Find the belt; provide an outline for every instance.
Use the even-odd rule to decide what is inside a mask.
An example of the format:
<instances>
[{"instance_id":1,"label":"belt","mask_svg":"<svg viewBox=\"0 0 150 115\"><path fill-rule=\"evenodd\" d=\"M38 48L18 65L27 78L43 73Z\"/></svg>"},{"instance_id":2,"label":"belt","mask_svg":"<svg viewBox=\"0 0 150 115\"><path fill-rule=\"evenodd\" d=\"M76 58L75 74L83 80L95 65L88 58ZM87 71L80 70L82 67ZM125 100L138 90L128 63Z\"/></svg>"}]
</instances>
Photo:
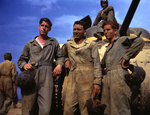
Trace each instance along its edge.
<instances>
[{"instance_id":1,"label":"belt","mask_svg":"<svg viewBox=\"0 0 150 115\"><path fill-rule=\"evenodd\" d=\"M39 62L35 62L35 67L46 66L52 66L52 62L47 62L37 61Z\"/></svg>"}]
</instances>

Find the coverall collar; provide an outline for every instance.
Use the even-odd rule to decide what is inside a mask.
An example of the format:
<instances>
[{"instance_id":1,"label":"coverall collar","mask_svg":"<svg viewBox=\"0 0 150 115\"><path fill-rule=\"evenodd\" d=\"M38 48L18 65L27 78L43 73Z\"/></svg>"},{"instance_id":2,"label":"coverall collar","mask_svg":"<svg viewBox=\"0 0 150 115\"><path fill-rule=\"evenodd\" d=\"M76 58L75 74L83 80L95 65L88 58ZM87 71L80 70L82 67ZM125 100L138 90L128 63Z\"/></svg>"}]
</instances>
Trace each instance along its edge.
<instances>
[{"instance_id":1,"label":"coverall collar","mask_svg":"<svg viewBox=\"0 0 150 115\"><path fill-rule=\"evenodd\" d=\"M47 45L52 45L54 40L53 38L49 37L48 37L44 45L45 48ZM37 37L33 37L35 38L30 41L30 42L36 45L39 45L35 39L39 36L35 36Z\"/></svg>"},{"instance_id":2,"label":"coverall collar","mask_svg":"<svg viewBox=\"0 0 150 115\"><path fill-rule=\"evenodd\" d=\"M85 37L85 41L84 41L80 44L76 44L74 40L75 39L72 35L72 38L69 40L67 40L71 42L70 43L71 47L78 48L82 47L89 43L88 39L86 38Z\"/></svg>"},{"instance_id":3,"label":"coverall collar","mask_svg":"<svg viewBox=\"0 0 150 115\"><path fill-rule=\"evenodd\" d=\"M105 47L107 47L106 51L108 51L112 48L114 44L119 38L120 37L116 37L112 43L111 47L110 48L108 47L110 44L110 43Z\"/></svg>"}]
</instances>

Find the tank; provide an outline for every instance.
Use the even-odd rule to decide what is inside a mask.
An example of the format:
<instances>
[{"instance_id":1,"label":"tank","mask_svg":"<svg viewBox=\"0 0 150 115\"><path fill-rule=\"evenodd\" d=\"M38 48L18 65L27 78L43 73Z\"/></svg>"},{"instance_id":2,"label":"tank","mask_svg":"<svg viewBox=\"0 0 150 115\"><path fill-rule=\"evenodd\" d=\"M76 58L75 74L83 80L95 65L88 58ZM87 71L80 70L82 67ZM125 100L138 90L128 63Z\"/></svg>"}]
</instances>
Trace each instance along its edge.
<instances>
[{"instance_id":1,"label":"tank","mask_svg":"<svg viewBox=\"0 0 150 115\"><path fill-rule=\"evenodd\" d=\"M148 31L143 28L136 28L129 27L131 21L135 12L140 1L141 0L132 0L132 2L127 13L125 18L122 25L121 23L118 32L119 32L118 35L121 36L140 36L145 42L145 44L142 50L134 59L130 60L130 63L136 66L142 67L145 71L146 75L144 80L139 86L135 86L131 87L132 93L132 100L131 105L132 115L149 115L150 113L150 35L149 31ZM109 43L105 42L105 38L106 39L103 35L102 40L99 40L92 35L96 32L97 32L97 26L93 26L88 28L87 29L86 37L91 40L96 42L99 48L100 60L101 60L103 56L106 49L105 46ZM89 20L91 20L90 16L88 16Z\"/></svg>"},{"instance_id":2,"label":"tank","mask_svg":"<svg viewBox=\"0 0 150 115\"><path fill-rule=\"evenodd\" d=\"M132 20L134 14L140 1L141 0L132 0L132 2L130 6L126 16L123 22L123 24L120 24L119 31L118 35L121 36L125 36L123 35L130 36L140 36L145 41L145 45L141 52L133 59L129 62L132 64L136 66L142 67L145 71L146 75L144 81L138 86L133 86L131 90L132 90L132 104L131 102L132 115L149 115L150 111L150 99L149 101L150 95L150 33L146 30L143 28L133 28L131 27L129 28L130 23ZM53 112L57 115L58 114L62 114L63 104L65 97L65 92L67 85L67 75L68 75L65 69L64 67L64 74L63 72L60 78L55 81L59 80L59 82L54 82L56 83L54 84L59 86L55 88L54 92L55 98L54 100L59 100L59 103L58 101L54 101L54 105L56 105L52 107L58 110L55 112ZM85 21L85 22L87 26L86 32L86 36L88 39L93 41L96 42L99 48L99 50L100 60L101 60L103 56L106 49L106 47L105 47L108 43L104 35L102 38L102 40L100 40L93 36L93 34L97 32L97 26L90 26L92 25L92 21L89 15L80 20ZM64 79L59 79L62 78Z\"/></svg>"}]
</instances>

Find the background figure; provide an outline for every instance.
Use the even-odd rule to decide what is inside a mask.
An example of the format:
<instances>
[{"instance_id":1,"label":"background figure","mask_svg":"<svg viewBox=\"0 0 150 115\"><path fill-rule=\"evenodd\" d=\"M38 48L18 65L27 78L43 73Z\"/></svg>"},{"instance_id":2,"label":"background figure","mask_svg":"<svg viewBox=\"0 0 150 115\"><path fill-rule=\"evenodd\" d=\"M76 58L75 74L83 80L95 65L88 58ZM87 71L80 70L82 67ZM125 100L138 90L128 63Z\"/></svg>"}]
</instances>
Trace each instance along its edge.
<instances>
[{"instance_id":1,"label":"background figure","mask_svg":"<svg viewBox=\"0 0 150 115\"><path fill-rule=\"evenodd\" d=\"M17 108L17 106L16 106L18 102L18 98L17 91L18 86L15 84L13 86L14 91L13 102L13 108ZM18 76L18 71L17 74ZM16 78L15 77L15 79L16 79Z\"/></svg>"},{"instance_id":2,"label":"background figure","mask_svg":"<svg viewBox=\"0 0 150 115\"><path fill-rule=\"evenodd\" d=\"M140 52L144 45L144 42L142 38L138 37L131 37L127 36L119 37L116 36L118 28L119 28L119 24L113 21L107 21L103 23L104 34L108 40L109 42L106 51L102 60L102 68L105 70L106 76L104 80L102 92L102 96L101 103L107 105L106 109L105 114L110 115L131 115L131 90L127 83L126 84L125 75L128 74L127 68L129 67L129 62L131 58L133 58Z\"/></svg>"},{"instance_id":3,"label":"background figure","mask_svg":"<svg viewBox=\"0 0 150 115\"><path fill-rule=\"evenodd\" d=\"M31 41L27 42L24 48L18 61L18 67L19 67L21 71L25 70L29 71L34 69L35 74L34 78L36 86L36 91L34 91L30 94L25 94L22 89L22 114L25 115L37 115L35 114L42 115L49 115L51 108L52 101L53 85L53 76L57 76L61 74L62 68L63 63L64 65L64 59L61 53L61 51L58 43L56 39L51 37L46 36L51 29L52 24L51 21L47 18L41 18L39 22L39 27L38 25L39 31L39 36L37 36L33 39ZM53 71L53 67L54 59L56 60L56 66ZM30 62L30 63L27 62L31 61ZM35 106L39 105L38 106L38 107Z\"/></svg>"},{"instance_id":4,"label":"background figure","mask_svg":"<svg viewBox=\"0 0 150 115\"><path fill-rule=\"evenodd\" d=\"M12 61L11 63L12 57L12 56L10 52L6 53L5 52L4 57L5 61L1 63L0 64L0 115L6 115L8 112L11 106L13 99L14 94L13 89L14 84L15 86L15 79L17 75L17 72L15 64Z\"/></svg>"},{"instance_id":5,"label":"background figure","mask_svg":"<svg viewBox=\"0 0 150 115\"><path fill-rule=\"evenodd\" d=\"M73 36L65 45L63 49L64 50L63 52L65 56L65 67L69 69L70 70L69 73L67 80L67 85L65 90L64 109L64 115L76 115L74 114L81 115L88 115L87 106L87 101L92 95L96 97L98 96L100 92L101 78L102 77L98 49L96 46L97 45L93 42L92 42L85 37L86 32L85 30L86 26L84 22L82 21L76 21L73 26Z\"/></svg>"},{"instance_id":6,"label":"background figure","mask_svg":"<svg viewBox=\"0 0 150 115\"><path fill-rule=\"evenodd\" d=\"M115 19L115 14L113 6L108 6L108 0L100 0L100 4L103 9L98 13L95 20L93 24L93 26L96 26L97 24L98 29L97 33L94 33L94 36L100 39L101 39L101 32L103 32L102 25L104 21L116 21L117 23L116 17Z\"/></svg>"}]
</instances>

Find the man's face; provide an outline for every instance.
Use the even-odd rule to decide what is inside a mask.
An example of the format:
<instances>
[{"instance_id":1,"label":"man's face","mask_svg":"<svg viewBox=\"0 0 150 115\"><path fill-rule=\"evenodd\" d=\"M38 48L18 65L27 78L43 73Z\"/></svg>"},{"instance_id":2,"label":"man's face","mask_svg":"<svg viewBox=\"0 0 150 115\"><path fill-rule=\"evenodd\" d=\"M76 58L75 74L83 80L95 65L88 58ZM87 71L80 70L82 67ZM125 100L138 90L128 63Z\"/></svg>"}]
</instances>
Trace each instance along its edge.
<instances>
[{"instance_id":1,"label":"man's face","mask_svg":"<svg viewBox=\"0 0 150 115\"><path fill-rule=\"evenodd\" d=\"M75 39L83 39L85 34L86 34L86 32L83 27L83 26L79 24L75 24L73 27L73 35Z\"/></svg>"},{"instance_id":2,"label":"man's face","mask_svg":"<svg viewBox=\"0 0 150 115\"><path fill-rule=\"evenodd\" d=\"M48 33L51 29L48 23L44 21L38 26L41 36L42 35L47 35Z\"/></svg>"},{"instance_id":3,"label":"man's face","mask_svg":"<svg viewBox=\"0 0 150 115\"><path fill-rule=\"evenodd\" d=\"M112 25L105 25L103 29L104 29L104 34L109 41L115 38L116 37L117 29L114 29L110 26Z\"/></svg>"},{"instance_id":4,"label":"man's face","mask_svg":"<svg viewBox=\"0 0 150 115\"><path fill-rule=\"evenodd\" d=\"M101 6L102 4L102 8L104 8L104 10L107 6L108 5L107 2L102 2Z\"/></svg>"}]
</instances>

